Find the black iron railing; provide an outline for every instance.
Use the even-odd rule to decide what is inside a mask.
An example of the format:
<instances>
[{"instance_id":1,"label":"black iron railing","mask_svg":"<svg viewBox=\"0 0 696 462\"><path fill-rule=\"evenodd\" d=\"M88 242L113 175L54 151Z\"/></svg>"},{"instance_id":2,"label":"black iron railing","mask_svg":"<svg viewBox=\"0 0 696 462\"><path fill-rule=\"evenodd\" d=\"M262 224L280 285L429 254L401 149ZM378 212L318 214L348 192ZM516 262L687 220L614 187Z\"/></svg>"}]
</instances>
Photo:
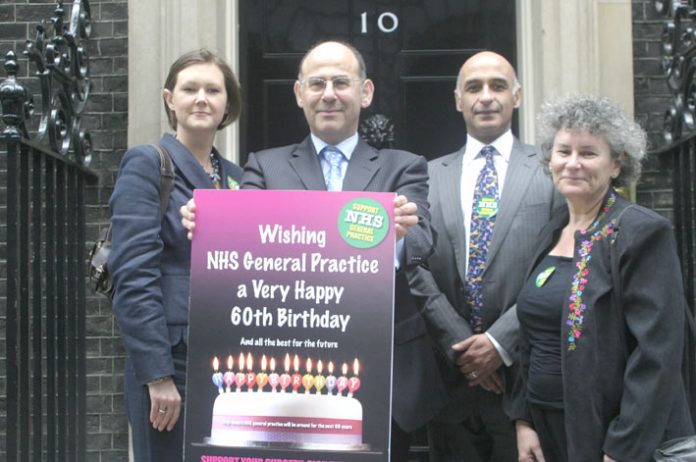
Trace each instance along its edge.
<instances>
[{"instance_id":1,"label":"black iron railing","mask_svg":"<svg viewBox=\"0 0 696 462\"><path fill-rule=\"evenodd\" d=\"M74 0L69 21L64 22L65 12L62 1L58 1L53 18L36 26L36 38L28 41L24 53L35 67L40 89L40 113L32 119L34 99L17 77L19 66L15 52L7 53L4 66L8 77L0 82L3 130L0 134L0 149L4 157L5 188L0 197L4 236L0 258L0 274L4 274L4 289L0 294L4 302L0 307L5 322L0 325L0 334L5 336L5 367L0 369L0 381L4 380L6 410L4 454L0 451L0 460L25 461L84 461L86 457L85 279L85 183L97 181L97 175L88 168L91 150L90 135L80 126L80 115L85 106L90 89L88 56L80 41L90 33L89 3L85 0ZM29 129L33 120L37 130Z\"/></svg>"},{"instance_id":2,"label":"black iron railing","mask_svg":"<svg viewBox=\"0 0 696 462\"><path fill-rule=\"evenodd\" d=\"M696 132L676 143L667 146L651 154L661 157L671 164L672 169L673 207L673 223L680 257L686 297L688 302L688 309L695 315L696 298L696 231ZM692 334L688 334L686 340L684 365L684 374L691 405L692 416L696 421L696 340Z\"/></svg>"},{"instance_id":3,"label":"black iron railing","mask_svg":"<svg viewBox=\"0 0 696 462\"><path fill-rule=\"evenodd\" d=\"M696 240L696 59L696 0L669 1L654 0L653 4L657 13L665 16L662 38L662 67L672 98L670 108L665 112L663 138L667 146L652 154L664 158L672 165L674 225L681 261L687 299L692 313L696 307L696 291L694 278L696 274L695 250ZM696 341L692 335L688 335L685 349L684 374L690 398L692 416L696 422Z\"/></svg>"}]
</instances>

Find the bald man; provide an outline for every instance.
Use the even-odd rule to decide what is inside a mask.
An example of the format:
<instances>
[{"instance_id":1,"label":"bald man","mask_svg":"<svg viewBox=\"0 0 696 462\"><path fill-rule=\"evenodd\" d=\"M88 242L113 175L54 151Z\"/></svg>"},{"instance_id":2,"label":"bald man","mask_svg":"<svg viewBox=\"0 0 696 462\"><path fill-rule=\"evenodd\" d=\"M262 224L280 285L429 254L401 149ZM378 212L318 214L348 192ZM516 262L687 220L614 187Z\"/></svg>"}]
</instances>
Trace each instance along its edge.
<instances>
[{"instance_id":1,"label":"bald man","mask_svg":"<svg viewBox=\"0 0 696 462\"><path fill-rule=\"evenodd\" d=\"M510 462L517 461L515 428L504 412L504 389L513 385L518 324L514 305L540 229L549 219L554 208L562 204L549 177L542 171L537 148L522 143L511 133L511 122L514 110L520 106L522 94L513 66L503 57L493 52L481 52L468 59L460 69L454 94L457 111L462 113L467 129L467 142L460 150L429 162L431 222L439 237L433 254L424 265L409 271L409 282L436 346L442 372L449 391L449 404L429 424L430 460L440 462ZM495 183L495 189L490 189L491 180Z\"/></svg>"}]
</instances>

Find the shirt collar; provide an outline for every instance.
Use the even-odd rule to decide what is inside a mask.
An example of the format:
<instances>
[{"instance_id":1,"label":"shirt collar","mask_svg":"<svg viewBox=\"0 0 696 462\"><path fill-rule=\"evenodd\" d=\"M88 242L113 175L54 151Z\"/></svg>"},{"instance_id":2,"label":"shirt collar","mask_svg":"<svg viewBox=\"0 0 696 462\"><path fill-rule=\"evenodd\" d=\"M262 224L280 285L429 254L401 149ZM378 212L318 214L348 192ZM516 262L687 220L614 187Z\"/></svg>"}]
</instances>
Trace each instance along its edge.
<instances>
[{"instance_id":1,"label":"shirt collar","mask_svg":"<svg viewBox=\"0 0 696 462\"><path fill-rule=\"evenodd\" d=\"M467 134L464 157L467 163L468 162L472 161L480 152L483 147L487 145L493 146L506 162L509 162L514 140L511 130L508 130L490 144L483 144L478 140Z\"/></svg>"},{"instance_id":2,"label":"shirt collar","mask_svg":"<svg viewBox=\"0 0 696 462\"><path fill-rule=\"evenodd\" d=\"M348 161L351 159L352 154L355 149L357 145L359 140L359 136L357 132L351 136L346 139L335 145L344 155ZM317 155L321 154L321 151L329 144L319 138L312 133L310 133L311 140L315 148Z\"/></svg>"}]
</instances>

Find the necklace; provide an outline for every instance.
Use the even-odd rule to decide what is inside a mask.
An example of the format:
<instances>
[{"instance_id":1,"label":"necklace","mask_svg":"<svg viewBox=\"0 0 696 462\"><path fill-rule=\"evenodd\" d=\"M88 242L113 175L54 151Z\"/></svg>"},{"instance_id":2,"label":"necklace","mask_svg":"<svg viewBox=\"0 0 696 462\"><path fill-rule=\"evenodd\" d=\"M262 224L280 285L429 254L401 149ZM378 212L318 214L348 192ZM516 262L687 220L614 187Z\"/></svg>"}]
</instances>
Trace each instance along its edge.
<instances>
[{"instance_id":1,"label":"necklace","mask_svg":"<svg viewBox=\"0 0 696 462\"><path fill-rule=\"evenodd\" d=\"M208 174L211 180L215 184L221 184L220 167L220 163L219 161L212 151L211 151L210 155L210 159L212 168L212 171Z\"/></svg>"}]
</instances>

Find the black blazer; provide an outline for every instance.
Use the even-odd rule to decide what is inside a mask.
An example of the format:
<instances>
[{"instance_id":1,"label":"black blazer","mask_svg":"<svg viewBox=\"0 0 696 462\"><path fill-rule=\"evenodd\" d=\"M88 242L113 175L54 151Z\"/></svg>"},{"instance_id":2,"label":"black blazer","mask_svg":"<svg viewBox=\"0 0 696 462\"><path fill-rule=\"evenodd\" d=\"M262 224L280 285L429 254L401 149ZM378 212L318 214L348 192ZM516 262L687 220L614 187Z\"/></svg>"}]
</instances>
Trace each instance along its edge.
<instances>
[{"instance_id":1,"label":"black blazer","mask_svg":"<svg viewBox=\"0 0 696 462\"><path fill-rule=\"evenodd\" d=\"M169 134L165 134L159 143L171 154L175 172L175 182L165 215L160 222L160 157L153 147L145 145L132 148L125 153L110 201L113 231L113 247L108 263L115 285L115 293L112 305L117 318L124 347L133 364L137 381L144 385L155 378L174 375L171 347L187 340L190 262L191 244L181 223L179 208L191 198L195 188L213 188L211 180L187 148ZM215 151L220 161L223 188L238 189L242 174L241 168L223 158Z\"/></svg>"},{"instance_id":2,"label":"black blazer","mask_svg":"<svg viewBox=\"0 0 696 462\"><path fill-rule=\"evenodd\" d=\"M412 298L403 270L396 273L393 388L392 413L395 421L404 431L413 431L427 422L444 404L446 395L437 368L425 325ZM387 149L377 150L361 140L352 154L343 183L343 191L397 192L418 205L419 225L410 229L405 240L402 267L417 265L430 255L433 245L433 237L427 203L428 187L427 163L424 158L404 151ZM309 136L301 143L267 150L250 154L244 171L242 188L289 190L326 190L321 165Z\"/></svg>"},{"instance_id":3,"label":"black blazer","mask_svg":"<svg viewBox=\"0 0 696 462\"><path fill-rule=\"evenodd\" d=\"M681 374L683 351L685 312L681 271L671 224L663 217L643 207L633 205L622 213L631 203L619 195L615 204L602 219L597 228L609 231L593 242L581 289L582 302L585 306L578 335L577 323L569 322L570 283L563 312L561 330L563 390L569 462L599 461L604 453L619 461L648 461L659 442L694 433ZM568 221L568 212L566 208L555 216L541 234L536 256L528 274L547 253ZM524 382L529 366L529 345L523 324L520 330L522 385L515 393L516 411L512 417L530 420L524 398L526 387ZM615 255L618 260L622 294L623 320L618 314L614 301L611 268L611 239L616 232ZM578 249L589 242L589 235L575 234L574 268L579 261ZM569 348L571 334L574 338L575 350ZM618 333L625 329L625 337Z\"/></svg>"}]
</instances>

